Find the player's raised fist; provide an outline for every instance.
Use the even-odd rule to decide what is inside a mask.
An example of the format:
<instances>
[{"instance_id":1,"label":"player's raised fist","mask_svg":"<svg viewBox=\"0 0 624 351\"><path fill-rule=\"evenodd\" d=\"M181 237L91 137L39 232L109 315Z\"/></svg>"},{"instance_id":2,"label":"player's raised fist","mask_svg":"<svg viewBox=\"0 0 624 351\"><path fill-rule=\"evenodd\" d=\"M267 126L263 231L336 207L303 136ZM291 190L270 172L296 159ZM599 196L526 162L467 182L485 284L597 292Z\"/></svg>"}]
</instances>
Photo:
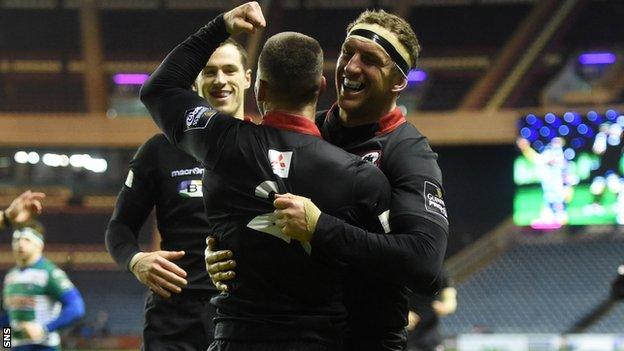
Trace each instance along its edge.
<instances>
[{"instance_id":1,"label":"player's raised fist","mask_svg":"<svg viewBox=\"0 0 624 351\"><path fill-rule=\"evenodd\" d=\"M235 8L224 14L224 18L227 30L232 36L242 32L253 33L258 28L263 28L267 25L260 6L255 0L251 2L248 2Z\"/></svg>"}]
</instances>

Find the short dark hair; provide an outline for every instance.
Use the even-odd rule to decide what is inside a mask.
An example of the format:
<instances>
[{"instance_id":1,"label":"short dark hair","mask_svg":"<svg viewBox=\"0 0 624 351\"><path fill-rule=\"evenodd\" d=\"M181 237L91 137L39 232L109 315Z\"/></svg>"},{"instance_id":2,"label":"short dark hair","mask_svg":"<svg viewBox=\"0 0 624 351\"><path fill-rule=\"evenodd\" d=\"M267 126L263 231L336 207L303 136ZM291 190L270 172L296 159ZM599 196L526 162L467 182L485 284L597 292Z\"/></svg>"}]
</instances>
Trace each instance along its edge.
<instances>
[{"instance_id":1,"label":"short dark hair","mask_svg":"<svg viewBox=\"0 0 624 351\"><path fill-rule=\"evenodd\" d=\"M246 49L239 43L235 40L231 38L229 38L222 42L220 46L223 46L228 44L232 45L236 48L240 55L241 63L244 69L247 70L248 68L248 55Z\"/></svg>"},{"instance_id":2,"label":"short dark hair","mask_svg":"<svg viewBox=\"0 0 624 351\"><path fill-rule=\"evenodd\" d=\"M404 45L410 56L411 62L409 62L412 68L416 66L419 55L421 51L421 47L414 31L410 25L405 19L383 10L367 10L359 15L357 19L348 25L347 30L347 34L357 23L378 24L396 35L400 43Z\"/></svg>"},{"instance_id":3,"label":"short dark hair","mask_svg":"<svg viewBox=\"0 0 624 351\"><path fill-rule=\"evenodd\" d=\"M283 32L270 37L266 42L260 54L258 63L263 79L267 81L271 87L271 91L275 93L282 102L294 107L299 107L313 101L319 92L323 70L323 51L317 40L303 34L294 32Z\"/></svg>"}]
</instances>

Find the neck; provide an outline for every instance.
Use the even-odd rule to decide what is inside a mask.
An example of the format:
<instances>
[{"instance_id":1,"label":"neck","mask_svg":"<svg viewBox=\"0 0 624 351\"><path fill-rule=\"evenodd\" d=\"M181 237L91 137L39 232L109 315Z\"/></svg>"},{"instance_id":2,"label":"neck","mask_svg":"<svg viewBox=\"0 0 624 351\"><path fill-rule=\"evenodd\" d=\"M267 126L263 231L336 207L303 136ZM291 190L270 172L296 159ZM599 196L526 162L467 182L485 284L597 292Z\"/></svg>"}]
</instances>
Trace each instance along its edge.
<instances>
[{"instance_id":1,"label":"neck","mask_svg":"<svg viewBox=\"0 0 624 351\"><path fill-rule=\"evenodd\" d=\"M304 106L299 108L295 108L283 106L278 105L280 104L271 105L267 106L266 114L270 112L281 112L289 114L296 115L303 117L314 122L315 121L316 107L316 102Z\"/></svg>"},{"instance_id":2,"label":"neck","mask_svg":"<svg viewBox=\"0 0 624 351\"><path fill-rule=\"evenodd\" d=\"M19 267L25 267L30 266L37 262L42 256L42 254L35 254L30 257L23 260L19 260L16 262Z\"/></svg>"},{"instance_id":3,"label":"neck","mask_svg":"<svg viewBox=\"0 0 624 351\"><path fill-rule=\"evenodd\" d=\"M231 115L234 117L238 119L243 120L245 116L244 115L244 108L242 103L241 106Z\"/></svg>"},{"instance_id":4,"label":"neck","mask_svg":"<svg viewBox=\"0 0 624 351\"><path fill-rule=\"evenodd\" d=\"M394 101L387 107L378 109L377 111L356 111L348 112L340 107L339 112L339 117L342 125L346 127L355 127L379 122L381 118L388 114L396 108L396 101Z\"/></svg>"}]
</instances>

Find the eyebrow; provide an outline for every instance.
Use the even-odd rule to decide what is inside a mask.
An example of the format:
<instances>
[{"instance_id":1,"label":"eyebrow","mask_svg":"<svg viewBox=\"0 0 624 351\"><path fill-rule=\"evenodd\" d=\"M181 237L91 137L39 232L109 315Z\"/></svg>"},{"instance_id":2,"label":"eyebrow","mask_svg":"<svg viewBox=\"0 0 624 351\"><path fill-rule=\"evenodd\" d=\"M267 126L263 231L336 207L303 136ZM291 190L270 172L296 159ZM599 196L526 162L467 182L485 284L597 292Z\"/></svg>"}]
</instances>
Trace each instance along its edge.
<instances>
[{"instance_id":1,"label":"eyebrow","mask_svg":"<svg viewBox=\"0 0 624 351\"><path fill-rule=\"evenodd\" d=\"M355 38L353 38L354 41L358 41L360 44L358 49L361 53L363 55L371 56L383 62L389 59L392 60L387 53L386 53L380 48L374 44ZM347 47L352 50L356 50L355 45L346 41L343 44L343 48Z\"/></svg>"}]
</instances>

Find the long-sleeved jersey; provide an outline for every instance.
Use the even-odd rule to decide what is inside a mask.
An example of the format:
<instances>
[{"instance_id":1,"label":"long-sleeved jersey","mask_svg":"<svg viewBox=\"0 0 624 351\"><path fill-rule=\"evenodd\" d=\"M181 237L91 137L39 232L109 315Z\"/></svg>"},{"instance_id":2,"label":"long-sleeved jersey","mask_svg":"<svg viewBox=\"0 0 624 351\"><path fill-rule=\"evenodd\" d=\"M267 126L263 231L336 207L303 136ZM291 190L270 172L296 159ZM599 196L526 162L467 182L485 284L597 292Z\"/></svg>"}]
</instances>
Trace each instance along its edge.
<instances>
[{"instance_id":1,"label":"long-sleeved jersey","mask_svg":"<svg viewBox=\"0 0 624 351\"><path fill-rule=\"evenodd\" d=\"M346 313L342 300L342 278L345 267L341 262L315 253L308 243L293 240L283 235L274 223L273 194L289 192L309 197L325 212L373 231L384 231L389 203L389 183L379 170L361 159L323 141L315 124L304 117L275 112L265 115L261 126L224 116L209 106L206 102L187 90L211 53L228 35L221 15L173 50L143 87L141 97L156 122L172 142L202 162L205 168L203 193L210 230L217 238L219 245L235 252L237 265L235 279L229 284L231 292L215 297L212 301L218 309L214 339L245 340L314 340L331 343L342 337Z\"/></svg>"},{"instance_id":2,"label":"long-sleeved jersey","mask_svg":"<svg viewBox=\"0 0 624 351\"><path fill-rule=\"evenodd\" d=\"M392 234L382 236L371 233L326 214L322 214L318 221L315 234L311 243L315 250L358 267L356 271L348 276L345 301L349 311L353 340L399 340L407 321L408 285L412 290L425 294L432 294L437 288L434 283L440 271L446 248L448 232L448 221L442 185L442 175L437 163L437 156L431 149L426 139L414 126L407 122L398 108L382 118L377 123L351 128L344 127L340 124L337 104L328 111L317 114L317 123L325 140L361 157L381 169L390 182L392 190L390 220ZM380 348L371 342L371 349Z\"/></svg>"},{"instance_id":3,"label":"long-sleeved jersey","mask_svg":"<svg viewBox=\"0 0 624 351\"><path fill-rule=\"evenodd\" d=\"M204 259L205 237L209 235L202 194L202 178L204 170L201 163L169 143L164 135L159 134L152 137L141 146L130 163L128 176L119 194L115 209L106 232L106 243L108 250L115 260L122 268L127 269L131 258L140 251L138 243L139 230L155 206L158 228L162 238L161 249L171 251L184 250L186 255L173 262L186 271L188 284L185 289L204 289L216 291L206 271Z\"/></svg>"}]
</instances>

